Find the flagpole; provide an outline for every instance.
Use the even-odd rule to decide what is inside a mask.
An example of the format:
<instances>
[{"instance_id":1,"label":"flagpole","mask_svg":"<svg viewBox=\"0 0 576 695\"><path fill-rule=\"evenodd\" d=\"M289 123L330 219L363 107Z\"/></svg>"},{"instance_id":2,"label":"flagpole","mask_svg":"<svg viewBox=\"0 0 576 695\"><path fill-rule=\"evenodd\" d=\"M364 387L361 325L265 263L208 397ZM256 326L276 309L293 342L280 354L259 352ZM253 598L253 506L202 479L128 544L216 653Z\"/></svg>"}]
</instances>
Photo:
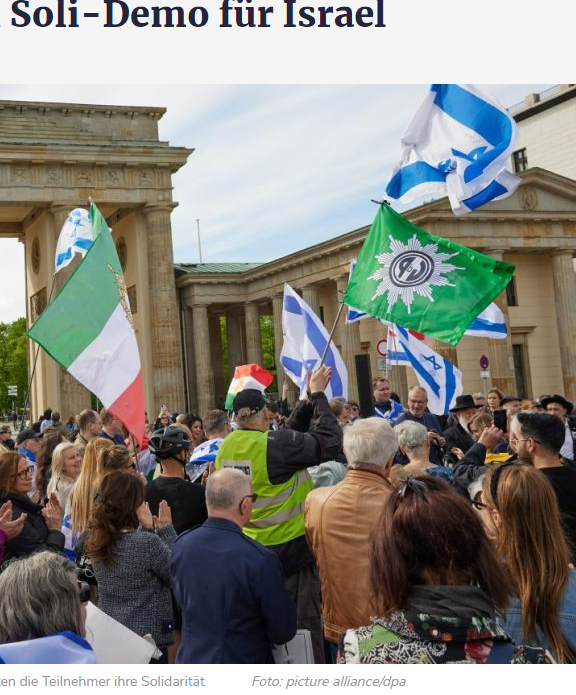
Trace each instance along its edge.
<instances>
[{"instance_id":1,"label":"flagpole","mask_svg":"<svg viewBox=\"0 0 576 695\"><path fill-rule=\"evenodd\" d=\"M331 342L336 328L342 312L344 307L344 302L340 302L340 305L330 333L324 350L320 362L319 367L323 366L324 362L326 356Z\"/></svg>"},{"instance_id":2,"label":"flagpole","mask_svg":"<svg viewBox=\"0 0 576 695\"><path fill-rule=\"evenodd\" d=\"M24 430L24 422L30 398L31 387L35 374L40 348L38 344L35 354L27 390L25 397L23 408L22 418L20 424L20 431ZM51 289L49 295L46 305L47 307L50 303L55 285L56 272L54 271ZM34 346L34 341L31 342Z\"/></svg>"}]
</instances>

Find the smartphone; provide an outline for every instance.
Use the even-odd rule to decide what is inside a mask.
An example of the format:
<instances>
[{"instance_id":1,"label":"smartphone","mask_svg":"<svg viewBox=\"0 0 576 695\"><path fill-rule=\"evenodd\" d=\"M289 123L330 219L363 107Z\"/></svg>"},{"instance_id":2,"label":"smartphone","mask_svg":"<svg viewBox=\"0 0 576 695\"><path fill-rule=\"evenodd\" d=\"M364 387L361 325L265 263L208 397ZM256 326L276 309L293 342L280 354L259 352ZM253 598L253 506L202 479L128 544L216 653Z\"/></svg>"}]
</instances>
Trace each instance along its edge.
<instances>
[{"instance_id":1,"label":"smartphone","mask_svg":"<svg viewBox=\"0 0 576 695\"><path fill-rule=\"evenodd\" d=\"M507 430L507 413L505 409L499 409L494 411L493 415L494 425L500 429L505 433Z\"/></svg>"}]
</instances>

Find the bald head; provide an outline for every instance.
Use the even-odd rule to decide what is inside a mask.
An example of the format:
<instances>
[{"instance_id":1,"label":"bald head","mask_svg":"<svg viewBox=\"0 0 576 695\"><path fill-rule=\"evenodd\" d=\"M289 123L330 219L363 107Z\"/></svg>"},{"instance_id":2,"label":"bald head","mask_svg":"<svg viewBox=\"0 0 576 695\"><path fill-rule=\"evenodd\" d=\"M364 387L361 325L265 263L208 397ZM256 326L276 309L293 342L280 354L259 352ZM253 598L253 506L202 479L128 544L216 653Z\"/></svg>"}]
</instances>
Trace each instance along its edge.
<instances>
[{"instance_id":1,"label":"bald head","mask_svg":"<svg viewBox=\"0 0 576 695\"><path fill-rule=\"evenodd\" d=\"M247 495L251 494L251 478L241 471L233 468L224 468L213 473L209 476L206 485L206 500L209 516L215 516L214 512L233 512L238 509L243 497Z\"/></svg>"}]
</instances>

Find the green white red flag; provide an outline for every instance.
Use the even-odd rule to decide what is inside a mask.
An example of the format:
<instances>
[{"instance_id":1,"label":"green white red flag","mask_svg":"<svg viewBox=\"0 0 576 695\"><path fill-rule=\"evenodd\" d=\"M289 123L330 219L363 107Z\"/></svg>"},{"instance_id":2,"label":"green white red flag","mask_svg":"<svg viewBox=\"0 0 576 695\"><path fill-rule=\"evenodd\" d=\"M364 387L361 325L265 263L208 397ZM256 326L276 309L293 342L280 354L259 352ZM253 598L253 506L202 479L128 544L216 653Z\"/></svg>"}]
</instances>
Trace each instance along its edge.
<instances>
[{"instance_id":1,"label":"green white red flag","mask_svg":"<svg viewBox=\"0 0 576 695\"><path fill-rule=\"evenodd\" d=\"M28 331L29 337L40 345L50 356L96 396L109 411L121 420L129 431L140 442L144 434L145 403L139 353L122 269L110 230L97 207L92 203L90 213L94 242L78 266L50 304Z\"/></svg>"},{"instance_id":2,"label":"green white red flag","mask_svg":"<svg viewBox=\"0 0 576 695\"><path fill-rule=\"evenodd\" d=\"M272 384L274 378L273 375L263 368L256 364L248 364L235 367L234 376L230 384L225 404L226 410L231 410L235 395L240 391L246 389L256 389L264 393L266 388Z\"/></svg>"}]
</instances>

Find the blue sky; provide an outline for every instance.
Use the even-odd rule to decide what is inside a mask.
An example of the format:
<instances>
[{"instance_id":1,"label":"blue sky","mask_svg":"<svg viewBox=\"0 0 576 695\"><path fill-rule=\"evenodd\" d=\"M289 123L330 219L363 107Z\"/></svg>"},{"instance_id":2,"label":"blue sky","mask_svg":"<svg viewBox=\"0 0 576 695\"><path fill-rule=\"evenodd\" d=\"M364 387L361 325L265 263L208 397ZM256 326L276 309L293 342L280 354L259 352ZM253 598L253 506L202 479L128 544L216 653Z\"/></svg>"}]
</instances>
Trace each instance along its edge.
<instances>
[{"instance_id":1,"label":"blue sky","mask_svg":"<svg viewBox=\"0 0 576 695\"><path fill-rule=\"evenodd\" d=\"M267 261L369 224L376 210L370 200L381 197L399 153L401 135L427 92L427 85L268 85L188 85L172 86L136 85L4 85L0 87L0 99L157 106L168 108L159 124L160 138L174 145L195 148L186 166L174 176L174 199L180 203L172 216L174 258L181 262L198 262L195 219L200 218L203 261ZM0 321L8 321L24 314L23 248L15 241L0 240L3 272L0 276ZM520 101L529 93L541 91L551 85L481 85L507 107Z\"/></svg>"}]
</instances>

